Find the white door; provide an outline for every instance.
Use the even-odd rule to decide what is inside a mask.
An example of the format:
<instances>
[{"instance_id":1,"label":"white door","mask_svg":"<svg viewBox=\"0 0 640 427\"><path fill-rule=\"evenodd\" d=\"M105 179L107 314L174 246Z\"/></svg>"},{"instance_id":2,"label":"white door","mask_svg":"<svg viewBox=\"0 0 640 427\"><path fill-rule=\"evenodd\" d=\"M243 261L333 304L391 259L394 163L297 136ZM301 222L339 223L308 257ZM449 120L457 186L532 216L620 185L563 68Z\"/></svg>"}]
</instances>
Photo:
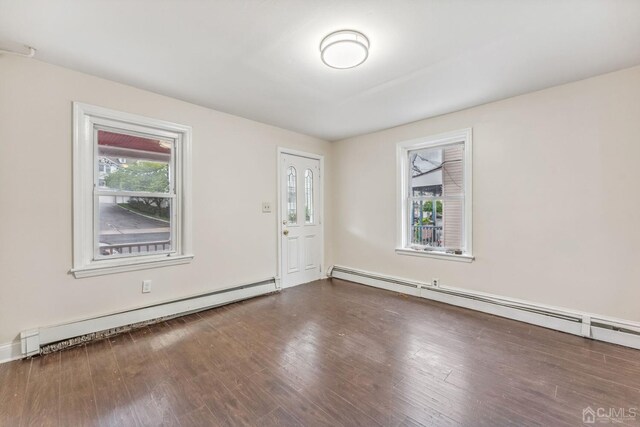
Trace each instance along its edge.
<instances>
[{"instance_id":1,"label":"white door","mask_svg":"<svg viewBox=\"0 0 640 427\"><path fill-rule=\"evenodd\" d=\"M280 157L281 172L280 177L281 205L280 210L281 216L280 220L281 244L281 287L289 287L319 279L321 277L322 231L320 213L322 212L320 192L320 160L281 152Z\"/></svg>"}]
</instances>

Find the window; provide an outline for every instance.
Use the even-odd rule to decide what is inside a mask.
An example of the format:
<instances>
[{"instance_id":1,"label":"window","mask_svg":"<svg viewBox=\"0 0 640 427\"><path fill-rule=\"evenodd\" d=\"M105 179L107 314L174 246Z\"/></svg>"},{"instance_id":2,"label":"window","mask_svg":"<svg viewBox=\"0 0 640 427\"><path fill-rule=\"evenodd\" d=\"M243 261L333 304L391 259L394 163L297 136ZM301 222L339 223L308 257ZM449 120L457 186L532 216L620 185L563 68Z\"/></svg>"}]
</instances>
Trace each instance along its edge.
<instances>
[{"instance_id":1,"label":"window","mask_svg":"<svg viewBox=\"0 0 640 427\"><path fill-rule=\"evenodd\" d=\"M399 206L398 247L395 252L402 254L432 256L469 261L473 259L472 253L471 212L472 203L471 178L471 130L469 129L423 139L398 143L399 183Z\"/></svg>"},{"instance_id":2,"label":"window","mask_svg":"<svg viewBox=\"0 0 640 427\"><path fill-rule=\"evenodd\" d=\"M305 172L305 224L313 224L314 220L313 193L313 173L310 169L306 169Z\"/></svg>"},{"instance_id":3,"label":"window","mask_svg":"<svg viewBox=\"0 0 640 427\"><path fill-rule=\"evenodd\" d=\"M193 257L190 250L191 236L190 205L190 149L191 129L186 126L155 120L74 102L74 265L72 271L76 277L82 277L190 262Z\"/></svg>"},{"instance_id":4,"label":"window","mask_svg":"<svg viewBox=\"0 0 640 427\"><path fill-rule=\"evenodd\" d=\"M288 216L288 220L290 224L297 224L297 179L296 170L293 166L289 166L287 172L287 190L288 198L287 202Z\"/></svg>"}]
</instances>

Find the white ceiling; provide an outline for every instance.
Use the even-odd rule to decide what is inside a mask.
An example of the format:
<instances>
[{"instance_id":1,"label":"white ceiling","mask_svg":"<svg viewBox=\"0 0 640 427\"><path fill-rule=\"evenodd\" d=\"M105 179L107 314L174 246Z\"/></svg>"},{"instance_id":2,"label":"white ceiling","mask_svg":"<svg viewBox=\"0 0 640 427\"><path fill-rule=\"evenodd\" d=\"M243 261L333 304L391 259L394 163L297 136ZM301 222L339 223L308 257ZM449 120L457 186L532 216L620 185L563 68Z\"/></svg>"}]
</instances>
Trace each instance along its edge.
<instances>
[{"instance_id":1,"label":"white ceiling","mask_svg":"<svg viewBox=\"0 0 640 427\"><path fill-rule=\"evenodd\" d=\"M38 59L252 119L331 140L374 131L626 67L640 64L640 0L213 0L0 0L0 45L15 47L17 43L35 46ZM360 67L348 70L333 70L320 61L318 45L327 33L346 28L361 31L371 40L370 58Z\"/></svg>"}]
</instances>

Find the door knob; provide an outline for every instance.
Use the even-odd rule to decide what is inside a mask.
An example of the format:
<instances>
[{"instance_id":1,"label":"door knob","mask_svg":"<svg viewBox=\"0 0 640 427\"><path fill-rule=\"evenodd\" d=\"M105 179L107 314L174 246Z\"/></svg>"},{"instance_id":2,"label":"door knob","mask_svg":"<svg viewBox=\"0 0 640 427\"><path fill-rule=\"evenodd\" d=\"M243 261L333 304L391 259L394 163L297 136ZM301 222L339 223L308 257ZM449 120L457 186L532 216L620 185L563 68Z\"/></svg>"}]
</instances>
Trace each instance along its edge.
<instances>
[{"instance_id":1,"label":"door knob","mask_svg":"<svg viewBox=\"0 0 640 427\"><path fill-rule=\"evenodd\" d=\"M284 231L283 229L283 233L286 237L289 233L289 230L285 229Z\"/></svg>"}]
</instances>

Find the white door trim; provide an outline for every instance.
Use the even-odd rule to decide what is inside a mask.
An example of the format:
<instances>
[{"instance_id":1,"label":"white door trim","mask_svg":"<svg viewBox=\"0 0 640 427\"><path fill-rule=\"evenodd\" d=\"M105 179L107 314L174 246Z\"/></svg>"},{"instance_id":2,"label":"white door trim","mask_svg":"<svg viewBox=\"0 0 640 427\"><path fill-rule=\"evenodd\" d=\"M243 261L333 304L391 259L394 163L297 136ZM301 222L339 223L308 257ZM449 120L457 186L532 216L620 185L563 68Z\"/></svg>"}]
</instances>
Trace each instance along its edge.
<instances>
[{"instance_id":1,"label":"white door trim","mask_svg":"<svg viewBox=\"0 0 640 427\"><path fill-rule=\"evenodd\" d=\"M283 230L282 217L282 205L281 184L282 172L281 163L282 155L285 154L319 160L320 164L320 170L319 195L321 207L319 212L318 223L320 227L321 244L320 247L320 278L326 277L323 269L325 260L325 248L324 217L325 209L324 186L324 155L297 150L278 146L276 163L277 169L277 180L276 184L277 192L276 214L277 230L277 264L276 268L277 276L277 283L282 283L282 234Z\"/></svg>"}]
</instances>

